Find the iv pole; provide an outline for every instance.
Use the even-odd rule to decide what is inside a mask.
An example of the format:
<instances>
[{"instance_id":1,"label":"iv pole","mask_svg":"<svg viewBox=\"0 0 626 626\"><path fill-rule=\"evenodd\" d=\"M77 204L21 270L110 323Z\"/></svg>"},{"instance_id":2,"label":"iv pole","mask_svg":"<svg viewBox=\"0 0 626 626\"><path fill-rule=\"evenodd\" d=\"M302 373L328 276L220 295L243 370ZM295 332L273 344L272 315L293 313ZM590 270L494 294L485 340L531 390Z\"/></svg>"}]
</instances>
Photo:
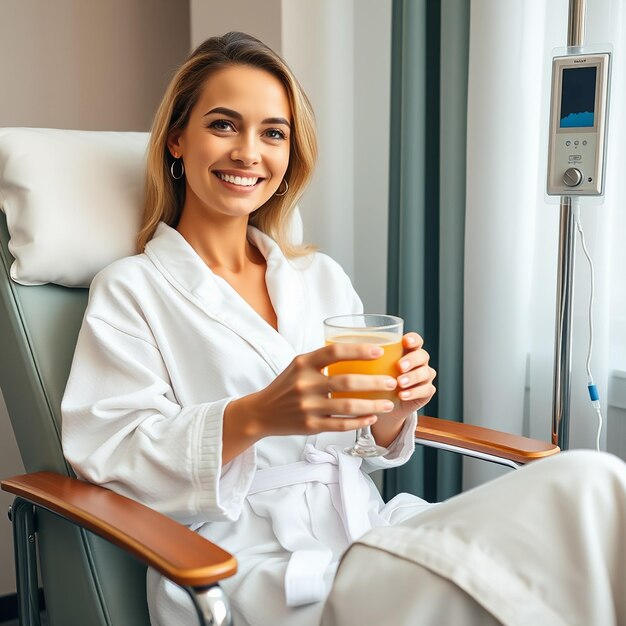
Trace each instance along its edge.
<instances>
[{"instance_id":1,"label":"iv pole","mask_svg":"<svg viewBox=\"0 0 626 626\"><path fill-rule=\"evenodd\" d=\"M560 221L558 255L554 374L552 425L552 443L564 450L569 449L569 438L571 375L571 351L574 257L574 252L576 239L573 200L572 196L562 196L560 203ZM568 53L575 53L584 44L586 11L586 0L569 0L568 31L567 39Z\"/></svg>"}]
</instances>

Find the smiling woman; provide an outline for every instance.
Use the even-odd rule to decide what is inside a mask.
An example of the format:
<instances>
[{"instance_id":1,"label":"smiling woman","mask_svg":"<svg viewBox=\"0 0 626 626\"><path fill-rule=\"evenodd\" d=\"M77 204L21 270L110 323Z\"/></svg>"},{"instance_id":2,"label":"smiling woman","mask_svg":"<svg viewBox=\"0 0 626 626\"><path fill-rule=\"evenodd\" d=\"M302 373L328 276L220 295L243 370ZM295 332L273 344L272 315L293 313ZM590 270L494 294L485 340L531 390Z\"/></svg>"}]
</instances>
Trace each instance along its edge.
<instances>
[{"instance_id":1,"label":"smiling woman","mask_svg":"<svg viewBox=\"0 0 626 626\"><path fill-rule=\"evenodd\" d=\"M167 143L169 151L175 159L180 158L184 164L187 188L183 211L176 228L189 240L187 235L205 231L197 226L203 221L208 228L215 221L222 222L225 217L248 216L268 201L277 191L286 174L290 153L289 134L291 110L286 90L280 80L262 69L246 66L224 68L212 74L206 81L197 104L193 108L184 129L172 132ZM214 249L216 242L207 242L209 248ZM238 222L244 229L247 225L247 220ZM237 238L245 240L238 232Z\"/></svg>"},{"instance_id":2,"label":"smiling woman","mask_svg":"<svg viewBox=\"0 0 626 626\"><path fill-rule=\"evenodd\" d=\"M405 463L413 452L416 411L432 397L434 372L417 333L407 332L394 371L379 376L353 372L325 375L325 367L339 361L374 360L381 349L369 343L324 345L323 321L330 316L363 312L362 304L343 269L326 255L289 243L284 233L295 204L310 177L317 152L311 105L283 60L260 41L240 32L209 39L195 50L173 78L154 119L148 155L145 208L138 255L113 263L95 277L63 403L63 444L66 457L81 478L110 487L193 527L197 532L236 554L239 572L221 584L232 605L236 624L317 624L342 551L369 527L395 522L430 505L406 493L385 505L368 472ZM150 570L147 588L153 625L194 624L193 609L177 587ZM341 453L355 438L354 430L369 425L387 456L363 461ZM396 393L394 402L379 392Z\"/></svg>"},{"instance_id":3,"label":"smiling woman","mask_svg":"<svg viewBox=\"0 0 626 626\"><path fill-rule=\"evenodd\" d=\"M234 196L225 196L227 190L242 195L234 210L251 213L250 222L277 241L287 256L298 256L312 252L311 246L293 246L286 234L292 210L310 178L317 157L317 146L312 108L296 79L280 57L253 37L231 33L223 37L208 39L195 50L173 79L156 114L152 129L148 161L143 229L139 233L138 246L141 252L161 221L177 227L189 193L200 199L207 193L220 190L210 203L218 213L224 209L224 198L231 205ZM223 184L210 186L208 173ZM236 178L248 178L247 185ZM250 185L250 178L258 180Z\"/></svg>"}]
</instances>

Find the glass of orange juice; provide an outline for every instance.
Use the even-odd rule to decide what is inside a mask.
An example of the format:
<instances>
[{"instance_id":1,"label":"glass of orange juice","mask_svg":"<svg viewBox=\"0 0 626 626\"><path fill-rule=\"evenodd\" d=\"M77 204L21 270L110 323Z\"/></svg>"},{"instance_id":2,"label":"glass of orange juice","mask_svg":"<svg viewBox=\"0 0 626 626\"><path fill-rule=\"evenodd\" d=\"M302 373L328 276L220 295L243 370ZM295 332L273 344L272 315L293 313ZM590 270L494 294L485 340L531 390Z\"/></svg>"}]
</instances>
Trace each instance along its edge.
<instances>
[{"instance_id":1,"label":"glass of orange juice","mask_svg":"<svg viewBox=\"0 0 626 626\"><path fill-rule=\"evenodd\" d=\"M331 317L324 321L324 333L326 345L337 343L359 343L379 345L384 351L382 357L372 360L340 361L327 366L327 374L331 376L345 374L387 375L396 378L399 373L396 365L403 355L402 341L403 331L403 319L385 314L353 314ZM353 456L368 457L385 455L387 449L376 444L370 426L357 429L355 444L343 451ZM368 399L389 399L397 403L396 391L386 391L356 392L333 392L332 397L354 397Z\"/></svg>"}]
</instances>

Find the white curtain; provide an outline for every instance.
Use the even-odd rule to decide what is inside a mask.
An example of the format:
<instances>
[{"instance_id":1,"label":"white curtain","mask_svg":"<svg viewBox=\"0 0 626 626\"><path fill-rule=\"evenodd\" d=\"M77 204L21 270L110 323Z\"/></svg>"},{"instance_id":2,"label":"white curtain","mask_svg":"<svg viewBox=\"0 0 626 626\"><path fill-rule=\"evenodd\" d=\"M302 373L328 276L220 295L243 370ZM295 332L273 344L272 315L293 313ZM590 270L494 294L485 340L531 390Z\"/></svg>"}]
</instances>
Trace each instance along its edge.
<instances>
[{"instance_id":1,"label":"white curtain","mask_svg":"<svg viewBox=\"0 0 626 626\"><path fill-rule=\"evenodd\" d=\"M282 53L310 98L316 114L319 146L319 159L313 179L301 202L306 240L314 243L340 263L352 279L368 312L384 311L386 305L387 223L388 191L391 0L282 0Z\"/></svg>"},{"instance_id":2,"label":"white curtain","mask_svg":"<svg viewBox=\"0 0 626 626\"><path fill-rule=\"evenodd\" d=\"M550 440L551 425L559 204L545 195L551 64L554 49L566 47L568 0L472 0L471 9L468 111L466 239L465 245L464 414L466 422ZM626 68L625 60L626 16L623 0L595 0L587 3L586 45L607 44L613 45L611 99L605 195L603 203L582 201L581 216L587 244L595 265L594 345L592 367L606 418L608 381L615 371L626 370L626 245L626 205L620 192L626 173L626 129L624 124ZM578 240L576 247L572 355L572 378L570 448L594 448L597 420L588 398L585 366L588 336L589 271ZM466 488L495 475L488 464L467 464L463 475ZM607 449L605 425L601 442Z\"/></svg>"}]
</instances>

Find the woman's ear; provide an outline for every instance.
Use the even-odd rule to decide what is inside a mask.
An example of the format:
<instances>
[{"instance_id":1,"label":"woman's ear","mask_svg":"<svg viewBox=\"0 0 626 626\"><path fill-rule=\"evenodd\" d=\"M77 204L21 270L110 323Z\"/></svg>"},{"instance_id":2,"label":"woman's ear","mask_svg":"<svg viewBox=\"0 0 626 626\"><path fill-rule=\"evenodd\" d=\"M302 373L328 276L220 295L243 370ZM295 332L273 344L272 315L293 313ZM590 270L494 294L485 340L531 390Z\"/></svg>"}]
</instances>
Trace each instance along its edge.
<instances>
[{"instance_id":1,"label":"woman's ear","mask_svg":"<svg viewBox=\"0 0 626 626\"><path fill-rule=\"evenodd\" d=\"M180 143L181 131L173 131L168 135L167 142L167 146L170 153L174 158L180 158L182 155L182 149Z\"/></svg>"}]
</instances>

